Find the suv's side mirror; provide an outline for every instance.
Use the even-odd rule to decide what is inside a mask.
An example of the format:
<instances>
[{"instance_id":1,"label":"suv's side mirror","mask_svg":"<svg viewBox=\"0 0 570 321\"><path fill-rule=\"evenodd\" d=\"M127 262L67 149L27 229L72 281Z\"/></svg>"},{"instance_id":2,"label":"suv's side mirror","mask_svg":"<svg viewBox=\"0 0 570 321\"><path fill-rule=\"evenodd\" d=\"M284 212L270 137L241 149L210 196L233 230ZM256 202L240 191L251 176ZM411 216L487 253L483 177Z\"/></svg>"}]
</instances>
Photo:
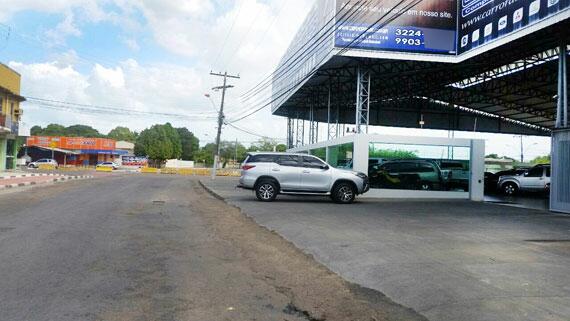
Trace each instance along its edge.
<instances>
[{"instance_id":1,"label":"suv's side mirror","mask_svg":"<svg viewBox=\"0 0 570 321\"><path fill-rule=\"evenodd\" d=\"M330 168L328 165L322 165L321 164L320 169L327 170Z\"/></svg>"},{"instance_id":2,"label":"suv's side mirror","mask_svg":"<svg viewBox=\"0 0 570 321\"><path fill-rule=\"evenodd\" d=\"M528 172L524 172L523 175L525 177L529 176L528 175Z\"/></svg>"}]
</instances>

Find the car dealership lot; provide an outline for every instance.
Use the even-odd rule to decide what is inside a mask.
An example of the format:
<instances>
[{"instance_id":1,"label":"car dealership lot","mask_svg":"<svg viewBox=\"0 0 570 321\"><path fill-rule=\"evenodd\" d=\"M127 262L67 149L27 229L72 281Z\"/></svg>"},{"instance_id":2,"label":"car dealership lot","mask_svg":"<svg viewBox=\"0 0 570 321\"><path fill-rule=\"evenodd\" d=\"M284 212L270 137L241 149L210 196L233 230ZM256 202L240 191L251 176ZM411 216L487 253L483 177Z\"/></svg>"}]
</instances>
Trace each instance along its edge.
<instances>
[{"instance_id":1,"label":"car dealership lot","mask_svg":"<svg viewBox=\"0 0 570 321\"><path fill-rule=\"evenodd\" d=\"M414 309L432 320L568 320L570 316L570 277L570 217L541 211L466 201L438 200L423 201L358 199L354 205L336 205L327 198L295 197L279 196L276 202L270 204L258 202L251 192L234 189L238 180L218 178L214 181L204 178L203 183L260 224L275 231L349 281L380 291L398 303Z\"/></svg>"}]
</instances>

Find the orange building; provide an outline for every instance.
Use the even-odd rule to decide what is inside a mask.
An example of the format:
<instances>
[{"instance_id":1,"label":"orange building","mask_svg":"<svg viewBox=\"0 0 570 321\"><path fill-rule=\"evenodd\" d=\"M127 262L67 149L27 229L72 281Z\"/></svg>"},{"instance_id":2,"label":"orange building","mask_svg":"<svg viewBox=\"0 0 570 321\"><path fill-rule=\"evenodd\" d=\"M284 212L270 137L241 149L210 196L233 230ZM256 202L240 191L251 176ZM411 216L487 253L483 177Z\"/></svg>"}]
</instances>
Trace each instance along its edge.
<instances>
[{"instance_id":1,"label":"orange building","mask_svg":"<svg viewBox=\"0 0 570 321\"><path fill-rule=\"evenodd\" d=\"M71 137L31 136L27 138L28 155L34 160L41 158L51 158L53 156L60 165L95 165L100 162L111 161L128 152L116 149L116 141L111 139L99 138Z\"/></svg>"}]
</instances>

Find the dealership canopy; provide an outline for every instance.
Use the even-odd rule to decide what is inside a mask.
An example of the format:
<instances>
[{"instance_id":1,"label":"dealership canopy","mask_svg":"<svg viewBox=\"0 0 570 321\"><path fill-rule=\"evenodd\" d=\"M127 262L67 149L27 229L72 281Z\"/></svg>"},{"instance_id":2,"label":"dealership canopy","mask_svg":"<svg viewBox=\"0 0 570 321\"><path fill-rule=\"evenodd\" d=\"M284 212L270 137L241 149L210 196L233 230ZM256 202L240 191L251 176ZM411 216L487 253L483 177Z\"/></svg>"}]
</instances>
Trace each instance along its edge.
<instances>
[{"instance_id":1,"label":"dealership canopy","mask_svg":"<svg viewBox=\"0 0 570 321\"><path fill-rule=\"evenodd\" d=\"M341 134L340 124L353 124L358 132L364 132L368 125L539 135L549 135L557 120L557 104L566 102L558 93L567 91L567 84L560 72L560 56L566 57L570 26L570 0L437 0L335 1L318 0L281 62L272 79L272 110L275 115L288 117L288 146L297 146L304 143L305 132L299 133L300 122L309 121L308 143L317 142L318 122L328 124L328 140Z\"/></svg>"}]
</instances>

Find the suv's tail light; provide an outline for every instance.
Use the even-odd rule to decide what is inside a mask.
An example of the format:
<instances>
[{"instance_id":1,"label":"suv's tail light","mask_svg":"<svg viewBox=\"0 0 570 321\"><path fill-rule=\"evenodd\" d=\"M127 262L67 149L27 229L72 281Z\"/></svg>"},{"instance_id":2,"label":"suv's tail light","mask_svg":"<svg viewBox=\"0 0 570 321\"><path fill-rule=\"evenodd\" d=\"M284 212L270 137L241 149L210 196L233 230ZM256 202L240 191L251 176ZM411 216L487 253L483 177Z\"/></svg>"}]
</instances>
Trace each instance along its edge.
<instances>
[{"instance_id":1,"label":"suv's tail light","mask_svg":"<svg viewBox=\"0 0 570 321\"><path fill-rule=\"evenodd\" d=\"M251 169L255 167L255 165L246 165L248 164L244 165L240 168L243 170L247 170Z\"/></svg>"}]
</instances>

